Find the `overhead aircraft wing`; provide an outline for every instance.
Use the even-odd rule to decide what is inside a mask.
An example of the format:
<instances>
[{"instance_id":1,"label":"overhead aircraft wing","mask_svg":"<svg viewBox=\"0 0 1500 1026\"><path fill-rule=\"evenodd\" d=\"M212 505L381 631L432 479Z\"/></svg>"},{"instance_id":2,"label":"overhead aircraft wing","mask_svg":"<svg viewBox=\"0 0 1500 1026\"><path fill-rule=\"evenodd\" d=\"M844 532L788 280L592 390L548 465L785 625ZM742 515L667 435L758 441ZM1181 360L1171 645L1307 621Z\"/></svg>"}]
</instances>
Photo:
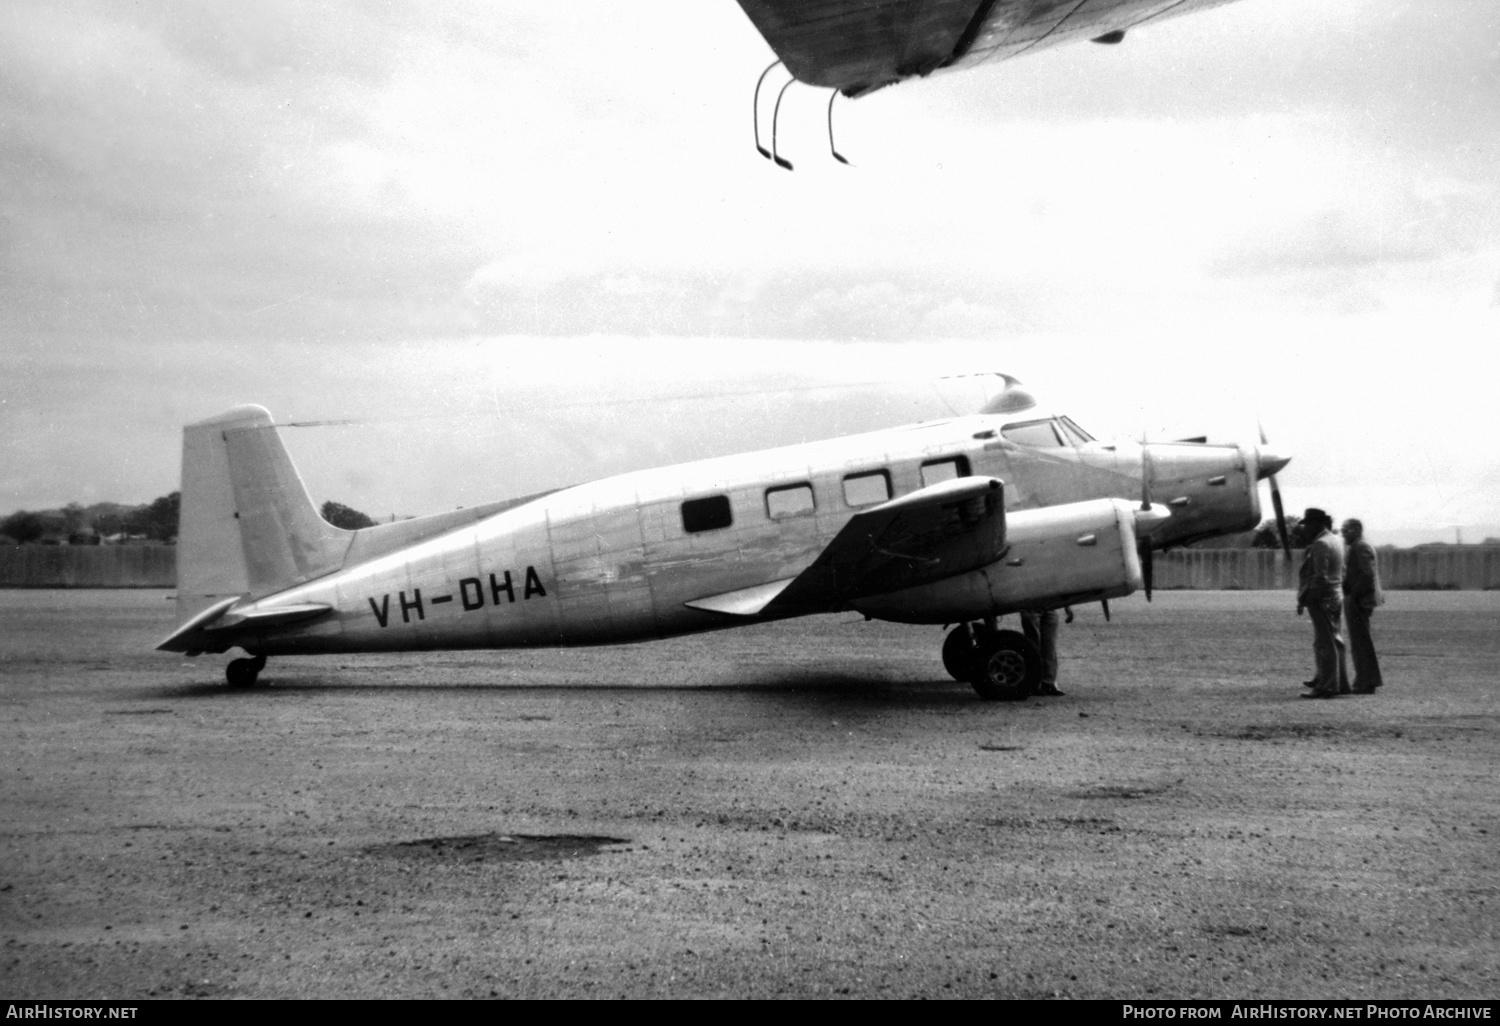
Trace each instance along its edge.
<instances>
[{"instance_id":1,"label":"overhead aircraft wing","mask_svg":"<svg viewBox=\"0 0 1500 1026\"><path fill-rule=\"evenodd\" d=\"M1117 43L1117 34L1140 24L1227 3L1231 0L738 0L744 11L796 79L810 85L839 89L851 98L910 77L1017 56L1031 50L1084 38Z\"/></svg>"},{"instance_id":2,"label":"overhead aircraft wing","mask_svg":"<svg viewBox=\"0 0 1500 1026\"><path fill-rule=\"evenodd\" d=\"M991 477L962 477L935 484L856 514L799 576L692 601L690 607L737 616L783 616L836 610L852 599L936 581L994 563L1004 550L1003 482Z\"/></svg>"}]
</instances>

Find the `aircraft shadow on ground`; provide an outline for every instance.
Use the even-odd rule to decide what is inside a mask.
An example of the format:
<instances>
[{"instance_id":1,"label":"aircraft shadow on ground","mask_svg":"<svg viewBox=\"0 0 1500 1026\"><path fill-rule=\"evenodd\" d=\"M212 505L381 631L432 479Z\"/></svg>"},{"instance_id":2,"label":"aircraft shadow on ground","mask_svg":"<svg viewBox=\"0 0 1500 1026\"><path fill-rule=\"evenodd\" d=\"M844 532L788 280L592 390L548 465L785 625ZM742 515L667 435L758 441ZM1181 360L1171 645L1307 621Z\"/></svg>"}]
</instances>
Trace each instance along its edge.
<instances>
[{"instance_id":1,"label":"aircraft shadow on ground","mask_svg":"<svg viewBox=\"0 0 1500 1026\"><path fill-rule=\"evenodd\" d=\"M742 677L702 683L664 684L619 683L606 681L539 684L505 682L417 683L395 682L366 683L355 680L334 680L323 674L267 678L262 686L235 690L216 682L177 683L141 690L141 699L269 700L279 695L354 694L491 694L498 700L513 696L547 696L555 699L606 694L619 696L688 694L761 695L787 703L841 704L851 706L945 707L974 704L977 700L970 688L948 679L894 682L876 677L862 677L854 674L806 672L778 673L762 671Z\"/></svg>"}]
</instances>

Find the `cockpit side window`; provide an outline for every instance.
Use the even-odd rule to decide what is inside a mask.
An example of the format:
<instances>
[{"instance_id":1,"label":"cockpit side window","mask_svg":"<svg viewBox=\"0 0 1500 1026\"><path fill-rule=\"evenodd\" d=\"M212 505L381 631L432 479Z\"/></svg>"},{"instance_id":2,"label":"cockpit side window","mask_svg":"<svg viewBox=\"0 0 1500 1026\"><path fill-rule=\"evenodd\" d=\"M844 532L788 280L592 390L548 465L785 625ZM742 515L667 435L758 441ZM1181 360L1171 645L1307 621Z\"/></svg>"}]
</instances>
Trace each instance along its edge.
<instances>
[{"instance_id":1,"label":"cockpit side window","mask_svg":"<svg viewBox=\"0 0 1500 1026\"><path fill-rule=\"evenodd\" d=\"M1056 431L1051 420L1034 421L1007 425L1001 429L1002 436L1015 443L1036 448L1060 448L1066 445Z\"/></svg>"},{"instance_id":2,"label":"cockpit side window","mask_svg":"<svg viewBox=\"0 0 1500 1026\"><path fill-rule=\"evenodd\" d=\"M1059 422L1067 436L1072 440L1075 445L1084 445L1096 440L1069 418L1064 416L1059 418Z\"/></svg>"}]
</instances>

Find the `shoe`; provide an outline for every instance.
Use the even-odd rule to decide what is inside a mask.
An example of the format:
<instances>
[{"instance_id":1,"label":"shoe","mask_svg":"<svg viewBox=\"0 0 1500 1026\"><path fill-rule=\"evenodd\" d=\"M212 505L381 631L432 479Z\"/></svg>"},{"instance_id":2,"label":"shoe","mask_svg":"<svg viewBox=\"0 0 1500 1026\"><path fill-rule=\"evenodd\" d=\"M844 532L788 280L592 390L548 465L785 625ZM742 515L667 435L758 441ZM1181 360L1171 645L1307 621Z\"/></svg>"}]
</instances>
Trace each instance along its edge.
<instances>
[{"instance_id":1,"label":"shoe","mask_svg":"<svg viewBox=\"0 0 1500 1026\"><path fill-rule=\"evenodd\" d=\"M1314 692L1302 694L1300 697L1304 699L1331 699L1339 697L1339 693L1335 691L1312 691Z\"/></svg>"},{"instance_id":2,"label":"shoe","mask_svg":"<svg viewBox=\"0 0 1500 1026\"><path fill-rule=\"evenodd\" d=\"M1054 685L1043 685L1034 692L1035 695L1041 697L1058 697L1063 696L1067 693L1061 691Z\"/></svg>"},{"instance_id":3,"label":"shoe","mask_svg":"<svg viewBox=\"0 0 1500 1026\"><path fill-rule=\"evenodd\" d=\"M1318 683L1316 679L1312 679L1304 682L1300 685L1305 688L1315 688Z\"/></svg>"}]
</instances>

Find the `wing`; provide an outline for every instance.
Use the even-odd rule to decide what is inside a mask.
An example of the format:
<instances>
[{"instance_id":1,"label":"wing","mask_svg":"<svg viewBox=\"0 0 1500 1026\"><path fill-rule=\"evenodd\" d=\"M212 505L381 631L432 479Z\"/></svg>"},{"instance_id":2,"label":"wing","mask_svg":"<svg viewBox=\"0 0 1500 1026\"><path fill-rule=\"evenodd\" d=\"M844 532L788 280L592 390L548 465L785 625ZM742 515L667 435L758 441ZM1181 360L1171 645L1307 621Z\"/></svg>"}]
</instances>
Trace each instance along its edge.
<instances>
[{"instance_id":1,"label":"wing","mask_svg":"<svg viewBox=\"0 0 1500 1026\"><path fill-rule=\"evenodd\" d=\"M1005 545L1003 483L990 477L963 477L932 485L855 515L806 569L796 577L687 602L690 607L737 616L786 616L842 609L853 599L933 582L991 564L999 559Z\"/></svg>"},{"instance_id":2,"label":"wing","mask_svg":"<svg viewBox=\"0 0 1500 1026\"><path fill-rule=\"evenodd\" d=\"M1232 0L739 0L741 7L796 79L810 85L839 89L851 98L910 77L1017 56L1031 50L1086 38L1116 43L1125 30L1140 24L1228 3Z\"/></svg>"}]
</instances>

